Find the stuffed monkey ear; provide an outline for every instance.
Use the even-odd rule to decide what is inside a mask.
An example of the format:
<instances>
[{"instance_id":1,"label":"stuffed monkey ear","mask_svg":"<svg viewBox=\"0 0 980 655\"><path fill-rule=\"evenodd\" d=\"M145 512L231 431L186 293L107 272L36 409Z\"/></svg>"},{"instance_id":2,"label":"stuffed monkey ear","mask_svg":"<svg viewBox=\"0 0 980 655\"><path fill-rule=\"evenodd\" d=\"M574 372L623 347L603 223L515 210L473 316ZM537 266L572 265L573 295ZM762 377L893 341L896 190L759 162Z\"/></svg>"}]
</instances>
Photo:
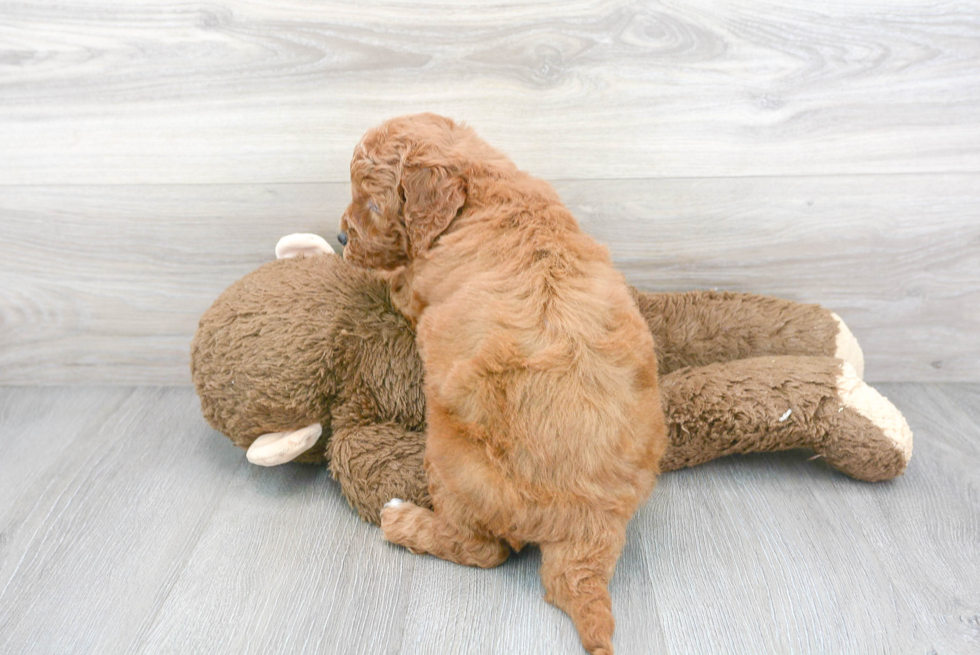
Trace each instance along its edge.
<instances>
[{"instance_id":1,"label":"stuffed monkey ear","mask_svg":"<svg viewBox=\"0 0 980 655\"><path fill-rule=\"evenodd\" d=\"M399 187L403 203L403 214L409 242L410 256L414 259L426 252L432 244L449 226L466 200L466 187L463 179L442 166L409 166L404 169Z\"/></svg>"},{"instance_id":2,"label":"stuffed monkey ear","mask_svg":"<svg viewBox=\"0 0 980 655\"><path fill-rule=\"evenodd\" d=\"M300 233L295 233L283 237L276 243L275 252L277 259L294 258L301 254L310 256L320 254L335 255L334 251L323 238L316 234Z\"/></svg>"},{"instance_id":3,"label":"stuffed monkey ear","mask_svg":"<svg viewBox=\"0 0 980 655\"><path fill-rule=\"evenodd\" d=\"M264 434L256 439L248 449L246 455L249 462L263 466L275 466L291 461L304 453L314 446L322 433L322 425L317 423L298 430Z\"/></svg>"}]
</instances>

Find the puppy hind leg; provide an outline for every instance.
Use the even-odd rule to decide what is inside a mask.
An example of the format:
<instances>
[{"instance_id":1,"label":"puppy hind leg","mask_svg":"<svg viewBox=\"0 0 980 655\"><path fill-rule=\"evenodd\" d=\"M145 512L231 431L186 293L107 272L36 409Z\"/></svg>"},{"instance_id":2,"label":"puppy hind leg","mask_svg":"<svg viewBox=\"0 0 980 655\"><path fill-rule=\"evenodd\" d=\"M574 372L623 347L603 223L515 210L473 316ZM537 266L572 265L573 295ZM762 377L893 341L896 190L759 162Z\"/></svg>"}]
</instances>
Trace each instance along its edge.
<instances>
[{"instance_id":1,"label":"puppy hind leg","mask_svg":"<svg viewBox=\"0 0 980 655\"><path fill-rule=\"evenodd\" d=\"M608 585L622 548L622 539L601 544L573 542L544 543L540 545L542 560L540 575L546 590L545 599L560 608L572 618L584 647L593 655L613 655L612 639L614 622Z\"/></svg>"},{"instance_id":2,"label":"puppy hind leg","mask_svg":"<svg viewBox=\"0 0 980 655\"><path fill-rule=\"evenodd\" d=\"M439 514L409 502L394 500L385 505L381 513L381 525L384 536L388 541L404 546L416 554L428 553L459 564L484 568L494 567L504 562L510 554L510 549L498 540L482 536L448 522Z\"/></svg>"}]
</instances>

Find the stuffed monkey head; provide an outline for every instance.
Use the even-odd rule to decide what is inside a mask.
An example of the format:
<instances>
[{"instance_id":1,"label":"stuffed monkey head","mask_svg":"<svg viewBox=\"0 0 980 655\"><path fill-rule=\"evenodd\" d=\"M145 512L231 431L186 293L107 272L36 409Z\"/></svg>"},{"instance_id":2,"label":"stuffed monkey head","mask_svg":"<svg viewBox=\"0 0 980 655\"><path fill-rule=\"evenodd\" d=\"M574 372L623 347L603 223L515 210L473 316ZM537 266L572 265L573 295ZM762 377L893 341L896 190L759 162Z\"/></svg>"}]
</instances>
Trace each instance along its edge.
<instances>
[{"instance_id":1,"label":"stuffed monkey head","mask_svg":"<svg viewBox=\"0 0 980 655\"><path fill-rule=\"evenodd\" d=\"M250 462L271 466L289 461L320 463L331 460L330 435L339 429L388 421L419 427L423 424L422 367L414 346L414 333L403 317L391 309L387 286L373 274L345 265L319 237L293 234L276 247L280 260L264 265L231 285L202 317L192 344L191 369L206 421L247 451Z\"/></svg>"}]
</instances>

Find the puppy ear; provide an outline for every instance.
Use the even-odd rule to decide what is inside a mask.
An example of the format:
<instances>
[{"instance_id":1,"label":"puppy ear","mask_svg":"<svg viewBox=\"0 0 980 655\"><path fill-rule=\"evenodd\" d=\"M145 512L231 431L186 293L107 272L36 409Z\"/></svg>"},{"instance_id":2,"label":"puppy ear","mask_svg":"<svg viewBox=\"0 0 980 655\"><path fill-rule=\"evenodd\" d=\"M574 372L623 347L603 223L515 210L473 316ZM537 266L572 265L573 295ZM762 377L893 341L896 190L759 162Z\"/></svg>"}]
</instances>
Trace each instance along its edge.
<instances>
[{"instance_id":1,"label":"puppy ear","mask_svg":"<svg viewBox=\"0 0 980 655\"><path fill-rule=\"evenodd\" d=\"M442 166L416 166L404 168L399 187L403 202L403 215L408 236L410 253L413 258L418 257L429 249L436 238L446 230L465 202L466 196L466 187L463 179Z\"/></svg>"}]
</instances>

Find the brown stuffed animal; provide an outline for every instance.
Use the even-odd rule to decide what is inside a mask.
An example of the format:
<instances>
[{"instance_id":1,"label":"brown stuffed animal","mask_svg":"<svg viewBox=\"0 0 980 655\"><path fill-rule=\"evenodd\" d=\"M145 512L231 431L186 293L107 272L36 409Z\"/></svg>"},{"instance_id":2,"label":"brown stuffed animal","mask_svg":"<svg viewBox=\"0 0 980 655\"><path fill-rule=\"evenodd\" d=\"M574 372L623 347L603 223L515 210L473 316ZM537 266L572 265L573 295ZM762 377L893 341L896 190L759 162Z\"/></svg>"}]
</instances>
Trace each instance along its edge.
<instances>
[{"instance_id":1,"label":"brown stuffed animal","mask_svg":"<svg viewBox=\"0 0 980 655\"><path fill-rule=\"evenodd\" d=\"M364 519L377 524L382 506L394 497L430 506L423 467L424 421L423 371L409 323L391 306L388 288L376 274L346 265L318 236L293 235L280 242L276 255L292 257L262 266L229 287L202 317L190 351L192 375L208 423L247 451L251 462L269 466L291 461L329 464L348 501ZM911 457L912 434L900 411L861 380L863 357L855 339L837 315L820 307L749 294L705 292L658 294L635 292L635 298L653 333L658 355L661 392L671 442L660 466L664 472L695 465L729 454L807 448L845 474L864 481L888 480L902 473Z\"/></svg>"}]
</instances>

